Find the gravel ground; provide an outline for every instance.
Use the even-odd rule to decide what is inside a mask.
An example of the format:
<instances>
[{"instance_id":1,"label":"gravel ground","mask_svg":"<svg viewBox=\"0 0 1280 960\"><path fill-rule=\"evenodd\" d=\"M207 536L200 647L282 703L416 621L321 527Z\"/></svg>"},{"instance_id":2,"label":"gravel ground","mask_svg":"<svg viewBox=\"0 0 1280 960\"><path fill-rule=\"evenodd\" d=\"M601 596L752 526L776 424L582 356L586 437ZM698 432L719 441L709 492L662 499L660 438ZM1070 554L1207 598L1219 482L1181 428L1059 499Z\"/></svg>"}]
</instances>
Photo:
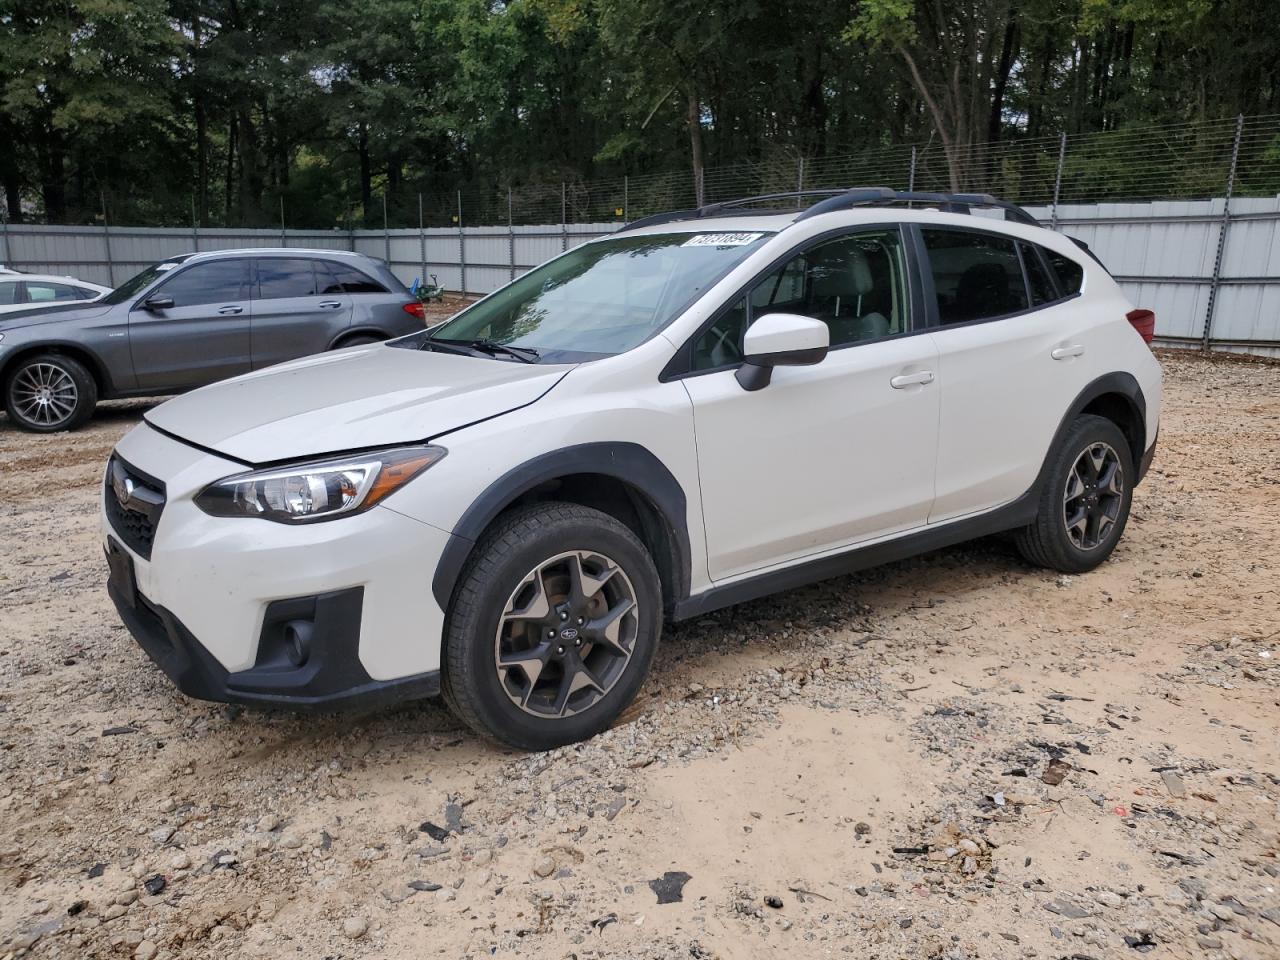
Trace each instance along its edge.
<instances>
[{"instance_id":1,"label":"gravel ground","mask_svg":"<svg viewBox=\"0 0 1280 960\"><path fill-rule=\"evenodd\" d=\"M621 723L589 744L527 756L476 739L434 702L369 714L304 718L208 705L180 697L119 626L107 600L94 509L102 461L147 404L113 403L75 435L22 436L0 419L0 957L334 957L739 958L818 956L937 958L1280 957L1280 668L1280 367L1165 354L1168 400L1155 469L1137 494L1127 536L1108 565L1073 578L1027 567L1002 539L984 541L723 611L667 631L651 680Z\"/></svg>"}]
</instances>

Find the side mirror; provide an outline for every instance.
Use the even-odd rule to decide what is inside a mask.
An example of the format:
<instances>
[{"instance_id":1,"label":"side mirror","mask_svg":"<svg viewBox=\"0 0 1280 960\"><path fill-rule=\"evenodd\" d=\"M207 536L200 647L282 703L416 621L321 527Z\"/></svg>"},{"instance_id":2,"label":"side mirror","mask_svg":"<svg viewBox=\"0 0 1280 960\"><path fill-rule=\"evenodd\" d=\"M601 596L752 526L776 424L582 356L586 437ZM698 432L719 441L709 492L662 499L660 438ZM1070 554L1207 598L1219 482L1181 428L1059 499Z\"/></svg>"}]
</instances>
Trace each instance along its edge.
<instances>
[{"instance_id":1,"label":"side mirror","mask_svg":"<svg viewBox=\"0 0 1280 960\"><path fill-rule=\"evenodd\" d=\"M826 324L812 318L794 314L773 313L762 316L749 327L744 338L745 360L735 373L736 380L747 391L759 390L770 384L773 367L812 365L823 361L829 349L830 334Z\"/></svg>"},{"instance_id":2,"label":"side mirror","mask_svg":"<svg viewBox=\"0 0 1280 960\"><path fill-rule=\"evenodd\" d=\"M170 309L174 307L174 301L172 297L164 296L153 296L143 302L144 309L151 311L158 311Z\"/></svg>"}]
</instances>

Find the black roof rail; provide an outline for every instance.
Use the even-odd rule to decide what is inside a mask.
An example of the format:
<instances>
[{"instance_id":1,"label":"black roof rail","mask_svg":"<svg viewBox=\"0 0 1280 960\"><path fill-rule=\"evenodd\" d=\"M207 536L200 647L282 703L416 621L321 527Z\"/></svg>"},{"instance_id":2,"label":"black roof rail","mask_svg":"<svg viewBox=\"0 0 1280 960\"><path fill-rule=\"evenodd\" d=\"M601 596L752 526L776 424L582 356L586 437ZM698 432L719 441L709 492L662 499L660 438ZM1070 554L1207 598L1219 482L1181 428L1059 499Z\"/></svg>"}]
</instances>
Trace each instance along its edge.
<instances>
[{"instance_id":1,"label":"black roof rail","mask_svg":"<svg viewBox=\"0 0 1280 960\"><path fill-rule=\"evenodd\" d=\"M923 203L936 205L945 212L970 213L973 206L1004 210L1006 219L1032 226L1041 226L1038 221L1018 205L997 198L989 194L904 191L896 191L886 188L850 188L850 189L811 206L798 217L797 221L832 211L863 205L874 205L878 203ZM879 197L868 198L868 194L877 190L882 193Z\"/></svg>"},{"instance_id":2,"label":"black roof rail","mask_svg":"<svg viewBox=\"0 0 1280 960\"><path fill-rule=\"evenodd\" d=\"M822 188L816 189L757 195L706 204L700 207L655 214L627 223L615 233L633 229L666 223L711 217L754 203L774 200L797 199L808 196L830 197L847 193L847 188ZM756 211L742 211L748 213L775 215L781 211L775 209L764 209Z\"/></svg>"},{"instance_id":3,"label":"black roof rail","mask_svg":"<svg viewBox=\"0 0 1280 960\"><path fill-rule=\"evenodd\" d=\"M853 187L848 188L806 190L753 196L709 204L697 208L667 212L644 217L623 226L618 232L666 223L714 217L753 203L776 200L818 196L824 198L804 209L796 218L796 222L829 212L860 206L899 203L936 205L945 212L969 214L974 206L1005 211L1006 219L1037 227L1040 223L1021 207L988 194L898 191L885 187ZM742 212L762 214L777 214L785 211L766 209Z\"/></svg>"}]
</instances>

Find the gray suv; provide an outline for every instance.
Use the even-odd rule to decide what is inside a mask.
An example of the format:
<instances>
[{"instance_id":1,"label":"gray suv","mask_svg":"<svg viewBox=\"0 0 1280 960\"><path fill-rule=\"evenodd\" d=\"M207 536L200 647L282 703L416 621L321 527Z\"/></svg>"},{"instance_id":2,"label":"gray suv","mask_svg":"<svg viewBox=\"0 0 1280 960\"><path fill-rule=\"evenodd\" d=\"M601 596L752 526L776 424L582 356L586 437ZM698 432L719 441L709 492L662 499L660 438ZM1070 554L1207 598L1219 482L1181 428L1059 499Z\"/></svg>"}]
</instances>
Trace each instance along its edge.
<instances>
[{"instance_id":1,"label":"gray suv","mask_svg":"<svg viewBox=\"0 0 1280 960\"><path fill-rule=\"evenodd\" d=\"M5 409L16 427L47 433L76 428L90 417L98 399L174 394L304 355L391 338L424 328L424 309L383 262L352 252L287 248L220 251L183 255L155 264L92 304L69 304L0 315L0 381Z\"/></svg>"}]
</instances>

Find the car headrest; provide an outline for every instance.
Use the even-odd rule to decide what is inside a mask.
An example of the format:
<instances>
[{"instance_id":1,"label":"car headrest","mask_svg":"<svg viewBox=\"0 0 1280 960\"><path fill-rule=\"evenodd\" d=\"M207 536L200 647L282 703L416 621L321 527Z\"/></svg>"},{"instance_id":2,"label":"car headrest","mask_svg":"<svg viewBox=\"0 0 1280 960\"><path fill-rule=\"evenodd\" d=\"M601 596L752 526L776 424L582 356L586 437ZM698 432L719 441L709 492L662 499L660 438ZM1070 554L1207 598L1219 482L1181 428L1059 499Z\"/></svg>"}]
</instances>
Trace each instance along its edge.
<instances>
[{"instance_id":1,"label":"car headrest","mask_svg":"<svg viewBox=\"0 0 1280 960\"><path fill-rule=\"evenodd\" d=\"M867 256L853 244L835 243L817 251L818 256L810 267L813 295L820 298L840 296L844 297L865 295L873 289L873 280Z\"/></svg>"}]
</instances>

